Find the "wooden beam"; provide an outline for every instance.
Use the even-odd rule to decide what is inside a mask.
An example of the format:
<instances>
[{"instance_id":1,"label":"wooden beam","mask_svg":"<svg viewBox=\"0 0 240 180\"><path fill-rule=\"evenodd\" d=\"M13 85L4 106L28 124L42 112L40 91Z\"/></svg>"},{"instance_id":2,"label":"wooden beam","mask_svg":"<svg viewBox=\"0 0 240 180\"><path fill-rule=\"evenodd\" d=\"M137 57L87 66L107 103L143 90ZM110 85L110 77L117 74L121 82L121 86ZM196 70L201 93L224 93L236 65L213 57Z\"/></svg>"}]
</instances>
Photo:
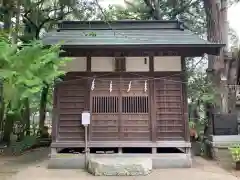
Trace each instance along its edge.
<instances>
[{"instance_id":1,"label":"wooden beam","mask_svg":"<svg viewBox=\"0 0 240 180\"><path fill-rule=\"evenodd\" d=\"M89 142L88 146L91 147L98 147L102 148L113 147L118 147L122 148L131 147L150 147L148 148L155 147L167 147L167 148L171 147L184 148L191 147L191 146L190 142L187 142L182 139L173 139L169 141L158 141L154 142L148 141L99 141ZM60 148L71 147L84 147L85 145L84 141L67 141L61 142L57 141L59 142L54 142L52 145L52 147Z\"/></svg>"},{"instance_id":2,"label":"wooden beam","mask_svg":"<svg viewBox=\"0 0 240 180\"><path fill-rule=\"evenodd\" d=\"M86 65L87 67L86 68L87 72L91 72L92 60L91 62L91 57L88 53L87 58L86 62L87 60Z\"/></svg>"},{"instance_id":3,"label":"wooden beam","mask_svg":"<svg viewBox=\"0 0 240 180\"><path fill-rule=\"evenodd\" d=\"M139 56L148 56L154 53L154 56L177 56L196 57L201 56L205 53L210 54L214 54L219 55L220 49L221 48L210 49L212 48L206 47L170 47L166 48L162 47L156 48L143 47L139 48L121 48L121 52L119 52L119 47L101 47L95 48L97 47L91 48L86 48L74 46L75 47L67 47L63 48L65 52L61 53L61 57L67 56L71 56L75 57L80 56L86 56L86 54L91 54L92 56L99 57L111 57L126 56L130 57Z\"/></svg>"}]
</instances>

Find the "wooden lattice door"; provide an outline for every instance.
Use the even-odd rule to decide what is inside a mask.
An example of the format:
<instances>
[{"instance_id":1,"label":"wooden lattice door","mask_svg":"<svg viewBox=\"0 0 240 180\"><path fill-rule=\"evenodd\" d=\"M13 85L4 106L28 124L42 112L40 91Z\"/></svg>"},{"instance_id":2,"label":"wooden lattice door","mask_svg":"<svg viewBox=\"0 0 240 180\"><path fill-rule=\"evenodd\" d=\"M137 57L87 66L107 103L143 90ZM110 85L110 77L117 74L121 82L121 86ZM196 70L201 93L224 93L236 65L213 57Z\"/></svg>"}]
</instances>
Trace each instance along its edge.
<instances>
[{"instance_id":1,"label":"wooden lattice door","mask_svg":"<svg viewBox=\"0 0 240 180\"><path fill-rule=\"evenodd\" d=\"M92 122L90 128L90 141L110 141L121 140L125 141L136 140L134 141L150 140L150 115L148 94L148 86L146 81L141 79L136 80L123 78L124 79L116 78L111 79L101 79L95 82L96 85L91 93L91 104ZM129 90L129 84L131 80L131 85ZM110 85L112 89L110 93Z\"/></svg>"},{"instance_id":2,"label":"wooden lattice door","mask_svg":"<svg viewBox=\"0 0 240 180\"><path fill-rule=\"evenodd\" d=\"M121 83L121 118L121 138L124 140L132 140L139 141L150 140L150 120L149 95L148 84L146 80L140 79L131 82L131 87L129 90L129 82L133 79L124 79L123 83Z\"/></svg>"},{"instance_id":3,"label":"wooden lattice door","mask_svg":"<svg viewBox=\"0 0 240 180\"><path fill-rule=\"evenodd\" d=\"M120 95L119 87L119 83L118 78L113 78L115 79L100 79L95 81L96 86L94 88L91 92L90 102L91 110L91 117L90 136L90 140L93 141L114 141L119 139L119 93ZM110 93L110 85L112 81L112 90Z\"/></svg>"}]
</instances>

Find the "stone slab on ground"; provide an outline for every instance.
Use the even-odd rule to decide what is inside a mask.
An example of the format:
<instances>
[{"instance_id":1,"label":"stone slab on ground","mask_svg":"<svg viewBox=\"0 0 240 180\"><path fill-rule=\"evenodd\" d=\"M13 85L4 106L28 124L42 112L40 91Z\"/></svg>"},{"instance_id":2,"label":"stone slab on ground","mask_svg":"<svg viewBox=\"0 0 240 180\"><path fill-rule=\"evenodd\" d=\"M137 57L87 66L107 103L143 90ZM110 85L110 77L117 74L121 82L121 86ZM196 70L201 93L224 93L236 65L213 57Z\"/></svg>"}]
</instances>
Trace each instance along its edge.
<instances>
[{"instance_id":1,"label":"stone slab on ground","mask_svg":"<svg viewBox=\"0 0 240 180\"><path fill-rule=\"evenodd\" d=\"M138 158L120 157L122 158L117 157L99 158L94 157L89 159L88 166L88 171L94 175L97 176L135 176L148 175L152 170L152 159L150 158Z\"/></svg>"}]
</instances>

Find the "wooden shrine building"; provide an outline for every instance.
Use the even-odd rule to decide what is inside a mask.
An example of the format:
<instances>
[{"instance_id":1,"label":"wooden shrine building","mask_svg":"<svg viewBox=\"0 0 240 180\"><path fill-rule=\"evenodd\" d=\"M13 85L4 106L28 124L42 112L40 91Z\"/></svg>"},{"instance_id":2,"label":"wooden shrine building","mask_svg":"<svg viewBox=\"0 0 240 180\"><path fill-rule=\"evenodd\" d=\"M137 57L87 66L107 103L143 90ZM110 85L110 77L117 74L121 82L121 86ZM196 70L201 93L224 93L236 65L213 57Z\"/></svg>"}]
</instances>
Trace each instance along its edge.
<instances>
[{"instance_id":1,"label":"wooden shrine building","mask_svg":"<svg viewBox=\"0 0 240 180\"><path fill-rule=\"evenodd\" d=\"M185 57L194 57L201 56L205 53L218 56L220 49L225 45L211 43L202 39L195 34L185 28L183 23L176 21L114 21L109 24L102 21L64 21L59 23L57 31L48 33L43 40L45 45L62 43L62 47L65 52L62 56L68 56L74 59L65 66L66 74L62 82L56 84L54 95L54 113L52 135L52 154L67 148L85 148L84 129L81 123L81 113L88 110L91 114L91 123L89 127L88 142L91 153L94 148L113 150L122 154L130 152L130 148L140 149L147 148L150 154L159 154L162 148L177 148L185 155L189 153L190 144L189 139L188 123L186 69Z\"/></svg>"}]
</instances>

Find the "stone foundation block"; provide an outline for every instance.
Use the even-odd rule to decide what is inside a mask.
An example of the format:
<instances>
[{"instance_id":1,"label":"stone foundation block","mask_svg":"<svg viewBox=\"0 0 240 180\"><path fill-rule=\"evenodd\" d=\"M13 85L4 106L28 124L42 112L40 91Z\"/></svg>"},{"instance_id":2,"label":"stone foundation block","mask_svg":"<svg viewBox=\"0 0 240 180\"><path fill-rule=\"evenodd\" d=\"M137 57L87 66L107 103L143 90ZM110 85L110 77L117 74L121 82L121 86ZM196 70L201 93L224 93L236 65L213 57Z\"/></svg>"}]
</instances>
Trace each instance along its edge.
<instances>
[{"instance_id":1,"label":"stone foundation block","mask_svg":"<svg viewBox=\"0 0 240 180\"><path fill-rule=\"evenodd\" d=\"M97 176L135 176L148 175L152 170L152 159L150 158L133 158L125 157L127 158L121 157L122 158L116 157L112 157L104 158L106 157L100 158L93 157L89 159L88 166L88 171L94 175Z\"/></svg>"}]
</instances>

